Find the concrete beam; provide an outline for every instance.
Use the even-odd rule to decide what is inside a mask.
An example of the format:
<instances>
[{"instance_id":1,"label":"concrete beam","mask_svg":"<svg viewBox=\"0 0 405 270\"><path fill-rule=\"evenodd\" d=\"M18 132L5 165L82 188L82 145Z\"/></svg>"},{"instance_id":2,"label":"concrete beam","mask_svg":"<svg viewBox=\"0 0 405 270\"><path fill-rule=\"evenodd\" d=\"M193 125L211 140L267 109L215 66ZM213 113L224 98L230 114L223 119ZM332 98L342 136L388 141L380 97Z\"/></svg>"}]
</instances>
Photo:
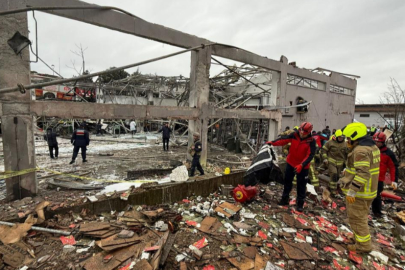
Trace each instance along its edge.
<instances>
[{"instance_id":1,"label":"concrete beam","mask_svg":"<svg viewBox=\"0 0 405 270\"><path fill-rule=\"evenodd\" d=\"M65 102L61 101L49 102L43 102L37 101L35 102L31 102L31 112L37 116L43 116L64 118L87 119L131 119L129 118L143 119L197 119L199 115L199 110L195 108L183 107L156 106L146 105L134 105L112 104L89 103L75 102Z\"/></svg>"},{"instance_id":2,"label":"concrete beam","mask_svg":"<svg viewBox=\"0 0 405 270\"><path fill-rule=\"evenodd\" d=\"M132 118L139 119L188 119L195 120L203 117L211 119L216 118L251 119L273 119L276 121L281 121L281 113L277 111L264 111L225 109L216 109L210 106L206 105L202 108L203 113L200 116L200 110L196 108L186 107L162 106L136 105L110 104L88 103L77 102L55 101L41 102L43 101L32 101L30 104L30 112L36 116L42 116L64 118L87 119L128 119Z\"/></svg>"},{"instance_id":3,"label":"concrete beam","mask_svg":"<svg viewBox=\"0 0 405 270\"><path fill-rule=\"evenodd\" d=\"M160 25L148 22L144 20L113 10L101 10L93 9L79 10L47 10L42 12L76 20L98 26L148 39L183 48L189 48L203 44L215 43L208 40ZM212 47L212 55L218 56L276 71L281 71L283 65L288 73L311 79L315 79L326 83L332 80L338 84L352 89L356 89L356 80L334 73L332 75L332 79L328 76L312 72L310 70L289 66L287 60L285 63L252 53L243 49L217 44ZM26 5L19 8L28 6L35 7L53 6L57 7L80 6L89 7L98 5L91 4L77 0L25 0Z\"/></svg>"}]
</instances>

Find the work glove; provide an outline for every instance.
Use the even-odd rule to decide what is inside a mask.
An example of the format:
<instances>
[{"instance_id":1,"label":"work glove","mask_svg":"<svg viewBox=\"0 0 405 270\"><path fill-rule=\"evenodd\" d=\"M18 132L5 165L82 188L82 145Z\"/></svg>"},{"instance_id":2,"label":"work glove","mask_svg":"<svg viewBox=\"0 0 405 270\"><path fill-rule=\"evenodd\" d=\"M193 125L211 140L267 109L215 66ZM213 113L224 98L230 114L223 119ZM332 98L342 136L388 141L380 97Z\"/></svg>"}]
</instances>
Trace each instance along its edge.
<instances>
[{"instance_id":1,"label":"work glove","mask_svg":"<svg viewBox=\"0 0 405 270\"><path fill-rule=\"evenodd\" d=\"M300 165L295 166L295 172L299 174L299 172L300 174L303 168L302 164L298 164Z\"/></svg>"},{"instance_id":2,"label":"work glove","mask_svg":"<svg viewBox=\"0 0 405 270\"><path fill-rule=\"evenodd\" d=\"M326 159L322 162L327 165L329 164L327 163L329 163L327 159Z\"/></svg>"},{"instance_id":3,"label":"work glove","mask_svg":"<svg viewBox=\"0 0 405 270\"><path fill-rule=\"evenodd\" d=\"M393 182L392 181L391 186L393 189L394 190L396 190L398 186L397 182Z\"/></svg>"},{"instance_id":4,"label":"work glove","mask_svg":"<svg viewBox=\"0 0 405 270\"><path fill-rule=\"evenodd\" d=\"M272 141L267 141L266 144L271 145L272 145Z\"/></svg>"},{"instance_id":5,"label":"work glove","mask_svg":"<svg viewBox=\"0 0 405 270\"><path fill-rule=\"evenodd\" d=\"M349 190L346 196L346 199L349 204L353 204L355 201L356 192L350 189Z\"/></svg>"}]
</instances>

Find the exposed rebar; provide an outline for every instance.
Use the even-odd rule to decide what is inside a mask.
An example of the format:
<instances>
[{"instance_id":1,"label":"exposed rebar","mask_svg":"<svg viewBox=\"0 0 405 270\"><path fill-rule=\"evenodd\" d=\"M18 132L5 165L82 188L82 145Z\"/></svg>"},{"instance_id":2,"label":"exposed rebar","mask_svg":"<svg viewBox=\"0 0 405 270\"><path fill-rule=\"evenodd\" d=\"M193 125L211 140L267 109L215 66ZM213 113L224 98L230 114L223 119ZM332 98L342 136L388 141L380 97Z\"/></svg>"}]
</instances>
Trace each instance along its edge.
<instances>
[{"instance_id":1,"label":"exposed rebar","mask_svg":"<svg viewBox=\"0 0 405 270\"><path fill-rule=\"evenodd\" d=\"M72 233L64 231L58 230L45 228L34 226L32 226L31 229L32 230L46 232L52 233L65 235L67 236L71 234ZM14 226L15 224L15 223L0 221L0 225Z\"/></svg>"},{"instance_id":2,"label":"exposed rebar","mask_svg":"<svg viewBox=\"0 0 405 270\"><path fill-rule=\"evenodd\" d=\"M0 90L0 94L12 92L25 90L38 88L48 86L66 83L74 81L77 81L94 77L106 74L111 73L125 69L134 67L146 64L153 62L171 57L191 51L203 48L206 46L210 46L216 43L212 43L210 44L204 44L177 52L154 58L140 62L119 67L103 71L93 73L81 76L65 79L56 80L37 84L29 85L18 85L17 87L5 88Z\"/></svg>"}]
</instances>

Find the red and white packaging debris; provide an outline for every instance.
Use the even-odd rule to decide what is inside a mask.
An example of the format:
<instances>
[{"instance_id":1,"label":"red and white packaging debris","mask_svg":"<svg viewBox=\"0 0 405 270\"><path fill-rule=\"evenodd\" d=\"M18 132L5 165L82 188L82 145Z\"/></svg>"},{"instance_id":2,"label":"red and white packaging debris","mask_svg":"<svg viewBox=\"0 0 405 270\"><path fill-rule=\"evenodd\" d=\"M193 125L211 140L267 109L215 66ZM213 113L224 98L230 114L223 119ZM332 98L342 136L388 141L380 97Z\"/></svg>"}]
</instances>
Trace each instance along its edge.
<instances>
[{"instance_id":1,"label":"red and white packaging debris","mask_svg":"<svg viewBox=\"0 0 405 270\"><path fill-rule=\"evenodd\" d=\"M76 243L74 236L71 235L66 237L65 236L61 236L60 239L63 245L75 245Z\"/></svg>"},{"instance_id":2,"label":"red and white packaging debris","mask_svg":"<svg viewBox=\"0 0 405 270\"><path fill-rule=\"evenodd\" d=\"M193 244L192 246L196 247L196 248L200 249L208 245L208 241L204 236L203 238Z\"/></svg>"}]
</instances>

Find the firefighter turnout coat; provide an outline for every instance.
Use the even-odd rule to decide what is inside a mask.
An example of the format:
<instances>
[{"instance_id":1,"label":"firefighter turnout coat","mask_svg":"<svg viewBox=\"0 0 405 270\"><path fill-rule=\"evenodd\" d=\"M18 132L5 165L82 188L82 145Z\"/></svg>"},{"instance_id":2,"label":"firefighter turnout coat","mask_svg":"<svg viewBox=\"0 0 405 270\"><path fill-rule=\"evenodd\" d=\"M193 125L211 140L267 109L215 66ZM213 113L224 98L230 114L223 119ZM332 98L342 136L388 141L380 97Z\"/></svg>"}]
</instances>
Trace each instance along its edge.
<instances>
[{"instance_id":1,"label":"firefighter turnout coat","mask_svg":"<svg viewBox=\"0 0 405 270\"><path fill-rule=\"evenodd\" d=\"M340 181L342 184L342 190L346 195L349 189L350 189L356 192L356 198L367 200L372 200L376 197L379 177L380 163L380 150L368 135L364 138L360 138L358 145L356 145L348 155L346 170L344 176Z\"/></svg>"}]
</instances>

